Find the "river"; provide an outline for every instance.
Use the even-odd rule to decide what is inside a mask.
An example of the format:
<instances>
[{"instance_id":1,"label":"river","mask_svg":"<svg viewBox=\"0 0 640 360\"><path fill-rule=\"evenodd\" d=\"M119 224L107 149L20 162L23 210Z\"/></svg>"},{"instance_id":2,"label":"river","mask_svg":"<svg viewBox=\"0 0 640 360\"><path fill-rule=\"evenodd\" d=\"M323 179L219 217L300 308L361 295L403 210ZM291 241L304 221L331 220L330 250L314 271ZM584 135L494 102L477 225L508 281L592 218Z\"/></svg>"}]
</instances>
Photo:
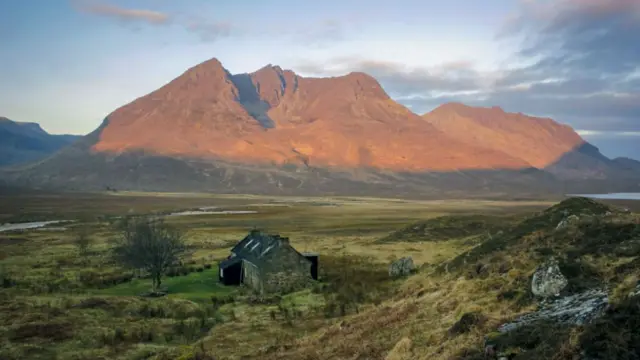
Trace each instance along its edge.
<instances>
[{"instance_id":1,"label":"river","mask_svg":"<svg viewBox=\"0 0 640 360\"><path fill-rule=\"evenodd\" d=\"M624 200L640 200L640 193L608 193L606 194L569 194L566 196L575 197L584 197L596 199Z\"/></svg>"}]
</instances>

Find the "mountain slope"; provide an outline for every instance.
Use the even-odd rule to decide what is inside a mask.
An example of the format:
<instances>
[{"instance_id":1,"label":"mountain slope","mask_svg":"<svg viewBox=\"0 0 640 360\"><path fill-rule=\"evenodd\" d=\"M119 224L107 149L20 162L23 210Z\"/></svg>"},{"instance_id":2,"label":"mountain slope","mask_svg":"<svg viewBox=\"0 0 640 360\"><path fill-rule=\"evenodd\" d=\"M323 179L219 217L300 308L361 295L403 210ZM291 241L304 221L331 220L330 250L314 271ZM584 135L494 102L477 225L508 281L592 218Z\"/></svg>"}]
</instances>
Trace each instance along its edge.
<instances>
[{"instance_id":1,"label":"mountain slope","mask_svg":"<svg viewBox=\"0 0 640 360\"><path fill-rule=\"evenodd\" d=\"M564 155L585 143L583 139L568 126L560 124L548 118L537 118L521 114L507 113L498 107L488 108L472 107L457 103L450 103L441 106L428 113L423 115L423 119L442 131L463 142L483 147L495 149L513 154L537 168L544 168L554 163Z\"/></svg>"},{"instance_id":2,"label":"mountain slope","mask_svg":"<svg viewBox=\"0 0 640 360\"><path fill-rule=\"evenodd\" d=\"M80 137L69 135L53 135L46 133L37 123L26 123L16 122L0 116L0 166L15 165L40 160L54 153L63 147L68 145Z\"/></svg>"},{"instance_id":3,"label":"mountain slope","mask_svg":"<svg viewBox=\"0 0 640 360\"><path fill-rule=\"evenodd\" d=\"M273 66L267 66L251 74L230 75L215 58L192 68L160 89L118 109L108 116L108 122L93 149L99 152L120 153L124 151L140 149L159 155L182 156L256 164L291 163L340 168L374 168L390 170L438 170L510 168L521 168L530 165L524 161L501 152L462 143L450 138L389 97L375 79L361 72L333 78L305 78Z\"/></svg>"},{"instance_id":4,"label":"mountain slope","mask_svg":"<svg viewBox=\"0 0 640 360\"><path fill-rule=\"evenodd\" d=\"M459 141L511 154L520 158L539 169L543 169L564 180L590 180L619 179L640 176L640 171L634 168L631 162L614 161L601 154L598 148L586 142L569 126L560 124L551 119L528 116L520 113L508 113L497 107L490 108L472 107L457 103L450 103L441 106L422 116L424 120Z\"/></svg>"}]
</instances>

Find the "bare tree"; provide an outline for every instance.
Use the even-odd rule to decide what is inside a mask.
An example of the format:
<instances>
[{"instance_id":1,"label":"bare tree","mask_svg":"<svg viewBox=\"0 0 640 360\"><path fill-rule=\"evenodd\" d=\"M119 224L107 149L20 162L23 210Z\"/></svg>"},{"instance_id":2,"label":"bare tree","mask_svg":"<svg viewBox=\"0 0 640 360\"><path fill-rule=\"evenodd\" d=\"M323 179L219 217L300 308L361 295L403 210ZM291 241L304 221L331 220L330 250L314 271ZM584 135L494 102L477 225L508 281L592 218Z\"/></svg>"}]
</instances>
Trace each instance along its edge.
<instances>
[{"instance_id":1,"label":"bare tree","mask_svg":"<svg viewBox=\"0 0 640 360\"><path fill-rule=\"evenodd\" d=\"M145 218L127 218L119 225L121 234L117 244L114 249L114 253L118 261L125 266L138 270L139 269L149 272L152 279L152 291L156 292L161 285L162 277L170 267L179 261L180 256L184 254L187 249L184 240L183 232L166 224L160 220L153 220Z\"/></svg>"},{"instance_id":2,"label":"bare tree","mask_svg":"<svg viewBox=\"0 0 640 360\"><path fill-rule=\"evenodd\" d=\"M77 249L79 254L82 256L86 256L88 254L90 246L91 246L92 240L89 233L89 229L85 226L80 226L76 231L75 237L73 242Z\"/></svg>"}]
</instances>

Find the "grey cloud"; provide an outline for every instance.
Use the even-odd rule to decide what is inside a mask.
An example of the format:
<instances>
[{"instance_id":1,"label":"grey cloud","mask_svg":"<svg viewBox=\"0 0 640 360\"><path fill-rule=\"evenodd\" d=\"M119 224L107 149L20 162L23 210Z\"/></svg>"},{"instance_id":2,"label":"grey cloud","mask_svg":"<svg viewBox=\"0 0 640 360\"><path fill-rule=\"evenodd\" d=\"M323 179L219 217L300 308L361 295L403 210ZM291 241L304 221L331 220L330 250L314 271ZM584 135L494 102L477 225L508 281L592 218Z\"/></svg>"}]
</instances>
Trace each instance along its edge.
<instances>
[{"instance_id":1,"label":"grey cloud","mask_svg":"<svg viewBox=\"0 0 640 360\"><path fill-rule=\"evenodd\" d=\"M589 74L593 76L624 76L636 68L640 59L640 43L637 39L637 35L640 31L640 2L633 0L560 0L552 2L527 1L517 20L521 25L509 35L523 35L528 39L519 54L524 57L543 56L542 60L529 69L560 72L566 74Z\"/></svg>"},{"instance_id":2,"label":"grey cloud","mask_svg":"<svg viewBox=\"0 0 640 360\"><path fill-rule=\"evenodd\" d=\"M336 58L324 63L318 63L311 61L300 62L295 68L299 72L310 75L331 76L341 75L353 71L364 72L376 78L392 96L405 97L412 95L420 95L432 90L438 92L460 92L477 91L482 88L483 75L474 70L469 62L446 63L434 68L408 68L401 64L392 62L369 60L355 56Z\"/></svg>"},{"instance_id":3,"label":"grey cloud","mask_svg":"<svg viewBox=\"0 0 640 360\"><path fill-rule=\"evenodd\" d=\"M377 78L390 95L419 113L426 112L443 103L455 101L477 106L502 106L505 110L541 116L548 116L581 129L594 130L640 131L640 41L636 40L640 32L640 0L557 0L553 1L525 0L520 12L512 17L498 35L524 41L521 50L515 54L514 63L529 64L495 73L477 71L471 63L465 61L428 68L409 69L400 64L368 60L355 57L334 59L321 64L302 63L297 69L321 75L344 73L351 71L363 71Z\"/></svg>"}]
</instances>

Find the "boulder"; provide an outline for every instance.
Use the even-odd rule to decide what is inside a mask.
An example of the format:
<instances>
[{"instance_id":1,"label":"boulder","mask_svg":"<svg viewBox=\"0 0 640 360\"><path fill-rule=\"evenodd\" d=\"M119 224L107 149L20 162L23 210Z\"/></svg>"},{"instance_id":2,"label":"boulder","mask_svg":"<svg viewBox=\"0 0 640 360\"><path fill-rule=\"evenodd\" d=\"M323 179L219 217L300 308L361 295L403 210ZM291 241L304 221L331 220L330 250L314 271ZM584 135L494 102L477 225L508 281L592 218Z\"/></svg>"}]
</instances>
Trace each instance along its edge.
<instances>
[{"instance_id":1,"label":"boulder","mask_svg":"<svg viewBox=\"0 0 640 360\"><path fill-rule=\"evenodd\" d=\"M410 274L415 271L415 266L411 257L404 257L400 259L391 263L389 267L389 275L392 277L396 277L405 276Z\"/></svg>"},{"instance_id":2,"label":"boulder","mask_svg":"<svg viewBox=\"0 0 640 360\"><path fill-rule=\"evenodd\" d=\"M570 215L566 217L561 221L560 221L556 227L556 230L559 230L564 229L579 222L580 218L578 216L574 215Z\"/></svg>"},{"instance_id":3,"label":"boulder","mask_svg":"<svg viewBox=\"0 0 640 360\"><path fill-rule=\"evenodd\" d=\"M565 276L561 273L558 262L555 258L551 258L539 266L538 266L532 278L531 290L534 295L538 297L546 298L558 296L563 289L567 286L568 282Z\"/></svg>"},{"instance_id":4,"label":"boulder","mask_svg":"<svg viewBox=\"0 0 640 360\"><path fill-rule=\"evenodd\" d=\"M609 301L607 291L599 289L594 289L577 294L561 298L547 304L537 311L520 316L512 322L501 325L498 330L502 333L511 331L525 325L540 321L553 321L561 324L574 325L581 325L588 324L602 315L608 306Z\"/></svg>"}]
</instances>

